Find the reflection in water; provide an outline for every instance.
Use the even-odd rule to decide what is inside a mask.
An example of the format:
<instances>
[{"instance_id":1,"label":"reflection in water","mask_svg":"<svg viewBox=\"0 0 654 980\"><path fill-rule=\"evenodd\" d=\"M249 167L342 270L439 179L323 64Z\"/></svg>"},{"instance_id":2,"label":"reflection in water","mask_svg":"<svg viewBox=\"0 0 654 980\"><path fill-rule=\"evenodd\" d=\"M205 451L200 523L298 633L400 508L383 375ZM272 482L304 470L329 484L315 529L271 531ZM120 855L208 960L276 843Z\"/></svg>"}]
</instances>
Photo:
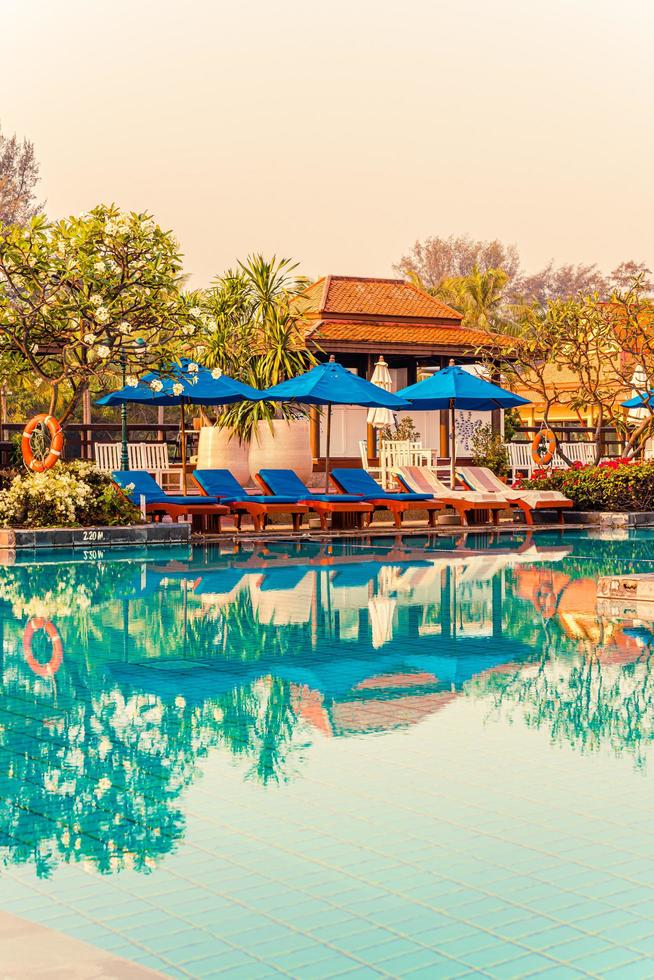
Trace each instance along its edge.
<instances>
[{"instance_id":1,"label":"reflection in water","mask_svg":"<svg viewBox=\"0 0 654 980\"><path fill-rule=\"evenodd\" d=\"M59 862L79 861L100 872L153 868L185 833L181 793L199 773L203 758L212 748L226 751L247 778L267 785L301 777L302 760L315 739L381 733L416 724L462 695L487 698L496 706L519 708L530 725L548 726L554 737L592 748L606 742L617 750L630 745L640 761L652 728L651 636L641 622L604 621L595 612L595 577L631 567L638 542L576 538L552 532L509 537L470 533L454 538L372 538L367 542L249 544L230 551L219 545L189 554L125 552L120 559L84 561L72 554L0 568L0 615L3 689L0 705L1 842L6 862L33 862L39 875L48 876Z\"/></svg>"}]
</instances>

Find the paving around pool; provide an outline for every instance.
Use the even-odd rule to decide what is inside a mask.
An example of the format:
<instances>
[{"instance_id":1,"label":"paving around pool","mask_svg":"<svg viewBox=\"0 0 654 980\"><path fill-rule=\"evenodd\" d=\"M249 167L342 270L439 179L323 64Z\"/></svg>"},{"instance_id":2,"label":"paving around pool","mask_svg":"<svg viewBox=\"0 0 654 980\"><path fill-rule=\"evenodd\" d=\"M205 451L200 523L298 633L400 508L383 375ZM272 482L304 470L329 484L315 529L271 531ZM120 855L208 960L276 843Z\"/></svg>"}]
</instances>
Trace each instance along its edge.
<instances>
[{"instance_id":1,"label":"paving around pool","mask_svg":"<svg viewBox=\"0 0 654 980\"><path fill-rule=\"evenodd\" d=\"M654 571L654 530L613 529L473 531L297 540L274 538L163 547L21 552L0 569L3 686L0 705L2 975L141 977L497 977L654 977L654 803L649 754L654 726L654 603L598 597L599 578Z\"/></svg>"}]
</instances>

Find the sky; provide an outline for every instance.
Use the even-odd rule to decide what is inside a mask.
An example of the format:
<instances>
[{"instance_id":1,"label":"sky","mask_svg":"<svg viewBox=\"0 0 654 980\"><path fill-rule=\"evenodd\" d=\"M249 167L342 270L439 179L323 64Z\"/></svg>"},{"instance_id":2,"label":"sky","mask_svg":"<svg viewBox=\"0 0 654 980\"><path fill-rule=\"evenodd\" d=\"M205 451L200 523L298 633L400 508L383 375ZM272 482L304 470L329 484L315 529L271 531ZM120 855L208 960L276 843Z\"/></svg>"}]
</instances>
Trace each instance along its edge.
<instances>
[{"instance_id":1,"label":"sky","mask_svg":"<svg viewBox=\"0 0 654 980\"><path fill-rule=\"evenodd\" d=\"M3 41L0 126L34 141L42 173L41 191L51 218L84 212L101 201L152 214L178 236L192 285L201 287L251 251L294 257L308 277L330 274L393 276L393 266L418 238L464 234L516 243L529 273L549 262L595 262L606 272L628 258L654 265L652 234L654 131L652 126L654 3L643 0L239 0L0 0Z\"/></svg>"}]
</instances>

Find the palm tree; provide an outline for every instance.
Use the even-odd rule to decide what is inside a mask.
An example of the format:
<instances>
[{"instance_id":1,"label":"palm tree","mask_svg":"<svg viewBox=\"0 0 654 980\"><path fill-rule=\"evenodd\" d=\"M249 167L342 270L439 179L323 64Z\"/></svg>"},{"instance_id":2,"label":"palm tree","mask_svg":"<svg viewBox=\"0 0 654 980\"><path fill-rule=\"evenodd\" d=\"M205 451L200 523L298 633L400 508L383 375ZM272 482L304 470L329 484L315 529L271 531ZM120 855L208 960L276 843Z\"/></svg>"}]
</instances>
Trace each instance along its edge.
<instances>
[{"instance_id":1,"label":"palm tree","mask_svg":"<svg viewBox=\"0 0 654 980\"><path fill-rule=\"evenodd\" d=\"M218 367L229 375L261 389L266 388L304 372L317 362L305 343L302 323L303 313L298 299L308 281L296 273L297 265L288 259L273 257L269 260L256 253L216 280L206 294L204 305L211 323L211 330L206 338L203 359L209 367ZM242 441L248 441L257 422L279 417L293 418L307 413L297 407L245 402L231 407L220 413L219 424L233 429Z\"/></svg>"}]
</instances>

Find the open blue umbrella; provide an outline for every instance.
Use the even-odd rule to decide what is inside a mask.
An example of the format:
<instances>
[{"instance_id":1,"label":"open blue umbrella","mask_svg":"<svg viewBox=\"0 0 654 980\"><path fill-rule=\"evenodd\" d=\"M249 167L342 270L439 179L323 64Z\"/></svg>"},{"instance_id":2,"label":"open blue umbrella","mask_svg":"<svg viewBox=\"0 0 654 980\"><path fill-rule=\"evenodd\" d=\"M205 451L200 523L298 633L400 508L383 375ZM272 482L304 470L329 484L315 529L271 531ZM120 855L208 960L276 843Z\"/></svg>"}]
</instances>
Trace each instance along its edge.
<instances>
[{"instance_id":1,"label":"open blue umbrella","mask_svg":"<svg viewBox=\"0 0 654 980\"><path fill-rule=\"evenodd\" d=\"M212 370L196 363L187 358L183 358L164 373L149 372L142 376L136 385L128 385L97 400L96 404L112 406L133 403L156 406L180 406L181 418L182 479L185 495L187 491L185 421L185 406L190 404L211 405L223 405L257 399L258 391L250 386L222 374L218 369ZM123 413L123 444L121 456L121 469L128 469L126 430L126 419Z\"/></svg>"},{"instance_id":2,"label":"open blue umbrella","mask_svg":"<svg viewBox=\"0 0 654 980\"><path fill-rule=\"evenodd\" d=\"M329 479L331 426L331 409L333 405L354 405L373 408L387 408L397 412L409 406L408 402L349 371L335 361L332 356L328 362L320 364L304 374L257 393L256 400L313 405L327 405L326 459L325 468L325 485L328 490Z\"/></svg>"},{"instance_id":3,"label":"open blue umbrella","mask_svg":"<svg viewBox=\"0 0 654 980\"><path fill-rule=\"evenodd\" d=\"M408 400L412 408L420 410L450 410L450 470L451 488L455 487L456 444L455 409L482 411L516 407L530 403L528 400L470 373L459 366L452 364L417 383L400 390L397 396Z\"/></svg>"},{"instance_id":4,"label":"open blue umbrella","mask_svg":"<svg viewBox=\"0 0 654 980\"><path fill-rule=\"evenodd\" d=\"M646 393L634 396L627 400L620 403L622 407L626 407L631 409L638 408L649 408L650 410L654 409L654 391L650 391Z\"/></svg>"}]
</instances>

